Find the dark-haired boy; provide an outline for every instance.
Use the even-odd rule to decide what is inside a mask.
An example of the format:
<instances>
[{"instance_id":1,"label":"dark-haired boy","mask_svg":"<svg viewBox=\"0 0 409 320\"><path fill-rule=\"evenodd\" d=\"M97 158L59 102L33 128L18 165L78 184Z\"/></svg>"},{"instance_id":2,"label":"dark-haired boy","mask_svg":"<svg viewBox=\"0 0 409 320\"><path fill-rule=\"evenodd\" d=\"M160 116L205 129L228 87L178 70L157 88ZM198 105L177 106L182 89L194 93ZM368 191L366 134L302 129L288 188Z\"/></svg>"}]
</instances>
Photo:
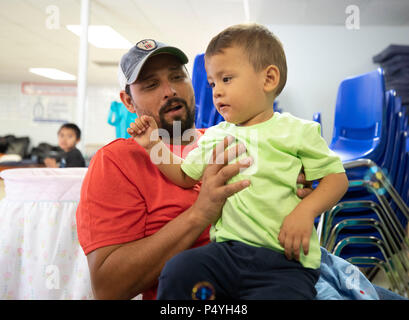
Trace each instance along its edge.
<instances>
[{"instance_id":1,"label":"dark-haired boy","mask_svg":"<svg viewBox=\"0 0 409 320\"><path fill-rule=\"evenodd\" d=\"M52 168L79 167L86 167L85 161L80 151L76 148L76 144L80 141L81 137L81 131L78 126L72 123L66 123L61 126L58 132L58 144L60 148L65 152L61 154L60 165L57 164L57 160L53 158L44 158L44 164L48 167Z\"/></svg>"},{"instance_id":2,"label":"dark-haired boy","mask_svg":"<svg viewBox=\"0 0 409 320\"><path fill-rule=\"evenodd\" d=\"M159 278L158 299L184 299L199 298L196 293L206 288L216 299L314 299L316 294L315 285L318 279L321 257L319 242L314 227L314 218L337 203L347 190L348 183L342 163L338 156L330 150L320 134L318 123L301 119L288 114L273 111L273 102L285 86L287 71L286 57L281 42L266 28L260 25L251 24L231 26L212 39L205 52L205 65L209 84L212 88L214 105L226 121L208 129L198 143L198 147L189 153L184 161L169 151L163 141L151 134L157 127L155 120L150 116L144 115L137 119L128 132L151 155L160 154L163 159L172 159L166 163L155 162L160 171L171 181L181 187L190 188L201 179L204 169L209 162L213 147L227 136L235 137L236 141L244 145L253 162L251 166L227 182L232 183L247 178L252 182L249 187L229 197L223 207L223 214L210 230L211 243L206 246L187 250L175 256L166 263ZM296 178L302 166L308 180L320 180L318 187L307 197L302 200L296 196Z\"/></svg>"}]
</instances>

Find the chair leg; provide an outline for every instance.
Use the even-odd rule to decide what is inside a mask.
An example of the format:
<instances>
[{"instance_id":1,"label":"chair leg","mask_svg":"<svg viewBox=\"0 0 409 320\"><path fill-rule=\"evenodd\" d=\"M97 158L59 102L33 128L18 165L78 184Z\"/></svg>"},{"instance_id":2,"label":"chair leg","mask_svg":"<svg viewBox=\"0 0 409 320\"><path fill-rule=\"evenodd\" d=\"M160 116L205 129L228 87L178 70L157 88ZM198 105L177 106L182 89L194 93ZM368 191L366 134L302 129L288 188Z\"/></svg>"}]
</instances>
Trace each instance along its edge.
<instances>
[{"instance_id":1,"label":"chair leg","mask_svg":"<svg viewBox=\"0 0 409 320\"><path fill-rule=\"evenodd\" d=\"M332 251L335 245L335 242L339 234L343 229L348 227L367 226L376 229L381 236L387 247L388 252L390 257L395 260L395 263L400 267L398 268L402 270L401 273L407 280L409 283L409 260L407 256L404 251L399 248L385 224L378 221L374 219L368 219L362 218L356 219L352 218L343 220L333 227L331 231L330 235L326 244L326 248L328 251Z\"/></svg>"},{"instance_id":2,"label":"chair leg","mask_svg":"<svg viewBox=\"0 0 409 320\"><path fill-rule=\"evenodd\" d=\"M399 294L407 296L409 293L409 289L407 280L402 275L399 268L394 261L388 257L390 252L386 253L384 248L387 248L384 243L384 242L377 238L371 236L367 237L359 236L354 237L349 237L342 240L337 244L333 250L332 254L339 256L344 248L349 245L358 244L365 244L372 245L378 248L381 252L385 260L386 266L387 266L391 276L393 279L394 283L396 283L398 288Z\"/></svg>"},{"instance_id":3,"label":"chair leg","mask_svg":"<svg viewBox=\"0 0 409 320\"><path fill-rule=\"evenodd\" d=\"M399 287L387 266L386 266L385 262L376 258L372 257L352 257L345 260L351 263L351 264L358 265L370 265L374 266L377 270L381 270L385 275L388 280L390 286L390 290L394 291L395 292L399 292Z\"/></svg>"}]
</instances>

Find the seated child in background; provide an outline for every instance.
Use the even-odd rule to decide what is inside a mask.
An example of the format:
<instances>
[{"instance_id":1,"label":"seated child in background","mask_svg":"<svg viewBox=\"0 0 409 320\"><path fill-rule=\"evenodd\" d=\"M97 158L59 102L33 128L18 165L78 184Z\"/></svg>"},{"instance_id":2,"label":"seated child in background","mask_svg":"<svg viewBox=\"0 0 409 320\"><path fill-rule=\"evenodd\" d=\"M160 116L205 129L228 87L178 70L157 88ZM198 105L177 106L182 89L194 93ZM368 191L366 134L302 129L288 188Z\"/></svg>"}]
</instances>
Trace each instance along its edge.
<instances>
[{"instance_id":1,"label":"seated child in background","mask_svg":"<svg viewBox=\"0 0 409 320\"><path fill-rule=\"evenodd\" d=\"M255 24L230 26L210 41L205 54L205 65L209 83L213 90L214 105L226 121L208 129L198 142L198 147L190 152L184 161L171 152L160 138L151 134L157 127L153 118L145 115L138 118L128 131L134 138L151 156L159 147L163 160L169 157L171 164L155 162L163 174L176 184L185 188L191 187L199 181L212 154L213 147L227 136L232 136L239 144L243 144L253 163L230 181L250 179L250 186L228 198L218 221L211 227L210 236L212 243L180 253L167 262L159 278L158 299L191 299L197 291L199 284L204 285L216 298L251 299L312 299L316 296L315 284L318 279L321 256L319 242L314 226L314 218L337 203L347 190L348 183L341 160L329 148L321 136L319 123L297 118L287 113L273 112L273 102L285 86L287 74L286 58L281 42L265 27ZM302 166L307 180L320 180L318 187L307 197L302 200L296 196L296 180Z\"/></svg>"},{"instance_id":2,"label":"seated child in background","mask_svg":"<svg viewBox=\"0 0 409 320\"><path fill-rule=\"evenodd\" d=\"M48 167L52 168L77 167L85 167L85 161L80 151L76 148L76 144L80 141L81 135L81 131L78 126L72 123L66 123L61 126L58 132L58 145L64 152L61 156L60 163L58 166L56 158L44 158L44 164Z\"/></svg>"}]
</instances>

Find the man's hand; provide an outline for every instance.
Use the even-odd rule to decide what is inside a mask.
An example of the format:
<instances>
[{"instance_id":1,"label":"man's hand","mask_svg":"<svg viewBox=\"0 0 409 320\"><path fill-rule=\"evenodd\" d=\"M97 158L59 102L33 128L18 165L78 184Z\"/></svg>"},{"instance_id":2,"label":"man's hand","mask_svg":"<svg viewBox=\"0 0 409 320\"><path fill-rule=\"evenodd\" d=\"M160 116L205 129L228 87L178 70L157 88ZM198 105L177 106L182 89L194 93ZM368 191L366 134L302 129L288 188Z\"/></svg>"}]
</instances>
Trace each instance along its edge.
<instances>
[{"instance_id":1,"label":"man's hand","mask_svg":"<svg viewBox=\"0 0 409 320\"><path fill-rule=\"evenodd\" d=\"M302 199L306 197L310 194L311 194L313 190L312 187L312 182L305 179L305 175L303 172L303 170L302 169L297 178L297 184L301 184L305 187L297 189L296 193L298 197Z\"/></svg>"},{"instance_id":2,"label":"man's hand","mask_svg":"<svg viewBox=\"0 0 409 320\"><path fill-rule=\"evenodd\" d=\"M213 155L203 174L201 189L197 200L194 205L195 209L202 213L201 217L205 219L208 224L215 222L221 215L222 208L227 198L249 186L251 181L247 180L244 180L229 184L225 183L240 172L240 169L249 167L251 165L251 161L250 157L248 162L244 159L239 162L233 163L228 165L229 160L229 155L231 151L226 150L227 146L231 144L235 139L232 137L226 137L223 141L218 144L213 151ZM234 147L237 157L246 151L245 146L239 144Z\"/></svg>"},{"instance_id":3,"label":"man's hand","mask_svg":"<svg viewBox=\"0 0 409 320\"><path fill-rule=\"evenodd\" d=\"M158 129L156 122L152 116L143 115L140 117L135 119L135 122L130 124L130 128L127 129L127 131L134 139L137 143L147 150L151 149L154 145L160 141L157 129Z\"/></svg>"}]
</instances>

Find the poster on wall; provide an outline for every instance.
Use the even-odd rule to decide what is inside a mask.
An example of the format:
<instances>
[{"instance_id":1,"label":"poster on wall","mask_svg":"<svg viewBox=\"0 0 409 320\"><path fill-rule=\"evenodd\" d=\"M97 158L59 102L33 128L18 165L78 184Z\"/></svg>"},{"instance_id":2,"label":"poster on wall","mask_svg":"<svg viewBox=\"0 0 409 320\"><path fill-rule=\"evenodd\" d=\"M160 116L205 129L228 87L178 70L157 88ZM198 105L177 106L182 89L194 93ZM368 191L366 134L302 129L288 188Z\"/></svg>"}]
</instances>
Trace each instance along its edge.
<instances>
[{"instance_id":1,"label":"poster on wall","mask_svg":"<svg viewBox=\"0 0 409 320\"><path fill-rule=\"evenodd\" d=\"M15 121L30 120L31 116L26 108L22 105L21 100L20 85L1 83L0 88L0 121L4 121L1 125L0 132L5 133L4 128L5 124L14 122Z\"/></svg>"},{"instance_id":2,"label":"poster on wall","mask_svg":"<svg viewBox=\"0 0 409 320\"><path fill-rule=\"evenodd\" d=\"M46 122L51 123L62 123L71 122L73 118L73 111L75 110L76 98L76 85L66 84L40 83L29 83L25 82L21 84L22 99L22 103L26 106L31 108L32 121L35 123L42 123Z\"/></svg>"}]
</instances>

